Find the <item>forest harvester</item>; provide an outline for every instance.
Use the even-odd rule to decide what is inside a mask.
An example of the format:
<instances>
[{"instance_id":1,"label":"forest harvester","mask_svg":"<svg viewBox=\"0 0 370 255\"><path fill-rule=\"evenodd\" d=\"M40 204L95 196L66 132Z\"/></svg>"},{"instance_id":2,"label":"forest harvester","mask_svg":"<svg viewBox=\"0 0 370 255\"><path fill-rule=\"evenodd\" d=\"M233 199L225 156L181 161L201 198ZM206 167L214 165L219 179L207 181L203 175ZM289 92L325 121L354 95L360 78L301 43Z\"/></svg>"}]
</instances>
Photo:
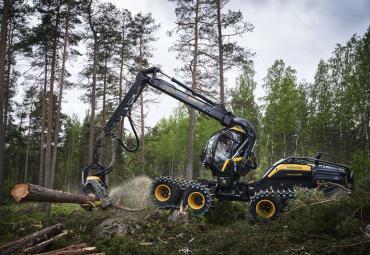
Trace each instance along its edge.
<instances>
[{"instance_id":1,"label":"forest harvester","mask_svg":"<svg viewBox=\"0 0 370 255\"><path fill-rule=\"evenodd\" d=\"M253 153L256 137L255 131L249 121L234 115L222 105L195 91L176 79L168 76L155 66L141 71L137 75L135 81L97 138L93 151L93 160L82 172L83 193L92 193L100 199L99 204L101 208L105 208L112 204L107 191L107 174L111 171L115 160L114 145L115 140L128 152L135 152L138 148L139 140L132 121L130 113L132 108L147 85L172 97L218 121L224 127L212 135L202 150L201 159L203 166L210 170L215 180L183 180L168 176L158 177L153 180L150 192L151 200L155 207L162 209L173 209L181 206L190 208L195 214L204 214L209 210L214 200L244 201L249 203L250 212L255 216L259 216L270 219L277 217L288 200L294 198L295 192L295 187L313 188L317 187L322 183L338 184L352 189L354 185L353 172L346 166L319 159L322 153L318 153L313 157L291 157L279 160L267 169L263 177L259 181L244 182L239 179L257 167L256 159ZM129 148L118 136L113 133L113 128L126 116L135 136L136 146ZM99 162L99 149L105 137L110 137L112 141L112 159L110 164L106 166ZM166 80L157 77L161 74Z\"/></svg>"}]
</instances>

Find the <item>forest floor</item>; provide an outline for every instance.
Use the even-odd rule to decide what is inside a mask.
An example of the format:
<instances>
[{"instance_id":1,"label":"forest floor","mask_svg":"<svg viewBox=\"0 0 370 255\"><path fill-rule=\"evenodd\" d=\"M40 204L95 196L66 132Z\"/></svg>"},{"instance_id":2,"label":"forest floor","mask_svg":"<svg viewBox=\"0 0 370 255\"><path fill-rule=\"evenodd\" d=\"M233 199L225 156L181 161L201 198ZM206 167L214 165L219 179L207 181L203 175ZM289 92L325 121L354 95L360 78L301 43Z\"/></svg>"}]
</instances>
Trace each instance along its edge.
<instances>
[{"instance_id":1,"label":"forest floor","mask_svg":"<svg viewBox=\"0 0 370 255\"><path fill-rule=\"evenodd\" d=\"M270 222L251 220L245 213L248 206L242 203L231 202L217 203L208 215L204 217L190 217L189 224L179 224L168 221L168 211L159 211L149 207L139 211L130 211L113 209L86 211L82 209L77 205L53 205L51 215L48 222L39 204L28 203L19 205L11 202L0 206L0 243L5 243L24 236L51 224L62 223L69 232L66 236L50 246L49 250L83 242L96 246L98 250L107 254L298 254L369 254L370 246L370 237L365 232L366 227L370 222L370 189L358 189L349 196L337 197L329 200L323 197L317 192L302 192L287 210L280 219Z\"/></svg>"}]
</instances>

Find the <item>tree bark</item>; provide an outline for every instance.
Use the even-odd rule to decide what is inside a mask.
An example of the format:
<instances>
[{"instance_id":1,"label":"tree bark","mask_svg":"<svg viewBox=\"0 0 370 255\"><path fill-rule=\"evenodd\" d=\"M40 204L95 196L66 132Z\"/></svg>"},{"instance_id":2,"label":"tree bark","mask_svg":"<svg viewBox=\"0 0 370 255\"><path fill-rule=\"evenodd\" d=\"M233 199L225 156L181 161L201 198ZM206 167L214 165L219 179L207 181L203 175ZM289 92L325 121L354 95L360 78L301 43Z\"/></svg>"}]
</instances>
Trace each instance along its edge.
<instances>
[{"instance_id":1,"label":"tree bark","mask_svg":"<svg viewBox=\"0 0 370 255\"><path fill-rule=\"evenodd\" d=\"M50 179L51 183L50 187L53 187L54 183L55 171L56 173L57 152L60 128L60 122L62 105L63 97L63 93L65 81L65 67L67 56L68 35L69 29L69 23L72 1L73 0L68 0L68 4L66 17L65 24L64 43L63 48L62 64L61 71L61 80L59 88L59 93L58 97L59 101L58 106L55 126L54 137L54 144L52 156L51 174L51 178Z\"/></svg>"},{"instance_id":2,"label":"tree bark","mask_svg":"<svg viewBox=\"0 0 370 255\"><path fill-rule=\"evenodd\" d=\"M95 120L96 98L96 79L97 65L98 43L98 37L93 25L92 18L92 11L91 7L92 3L92 0L91 0L88 5L88 9L89 9L88 13L89 25L91 30L93 34L94 41L93 60L93 71L91 94L91 107L90 120L89 141L89 162L93 162L93 150L95 138Z\"/></svg>"},{"instance_id":3,"label":"tree bark","mask_svg":"<svg viewBox=\"0 0 370 255\"><path fill-rule=\"evenodd\" d=\"M219 65L220 93L220 98L221 104L225 105L224 86L224 69L223 62L224 58L223 53L223 47L222 32L221 13L221 0L217 0L217 17L218 37L218 43L219 55L218 57Z\"/></svg>"},{"instance_id":4,"label":"tree bark","mask_svg":"<svg viewBox=\"0 0 370 255\"><path fill-rule=\"evenodd\" d=\"M46 240L53 236L54 236L62 232L63 226L62 228L62 224L58 223L58 224L52 226L17 240L0 246L0 253L3 254L13 254L18 251L20 251L25 248L29 247Z\"/></svg>"},{"instance_id":5,"label":"tree bark","mask_svg":"<svg viewBox=\"0 0 370 255\"><path fill-rule=\"evenodd\" d=\"M63 231L63 232L47 240L30 247L23 250L22 252L26 254L34 254L44 250L52 243L60 239L66 235L67 235L68 232L67 231Z\"/></svg>"},{"instance_id":6,"label":"tree bark","mask_svg":"<svg viewBox=\"0 0 370 255\"><path fill-rule=\"evenodd\" d=\"M35 202L58 203L68 203L85 204L89 204L96 201L98 199L92 194L87 195L83 194L76 194L50 189L36 185L28 183L21 183L14 186L11 191L11 195L17 203L24 202Z\"/></svg>"},{"instance_id":7,"label":"tree bark","mask_svg":"<svg viewBox=\"0 0 370 255\"><path fill-rule=\"evenodd\" d=\"M45 43L45 59L44 66L45 64L44 71L44 85L42 99L42 103L41 124L40 145L40 166L39 171L38 182L39 186L44 184L44 178L45 164L44 166L45 158L45 137L46 107L46 91L47 83L48 63L48 59L46 45Z\"/></svg>"},{"instance_id":8,"label":"tree bark","mask_svg":"<svg viewBox=\"0 0 370 255\"><path fill-rule=\"evenodd\" d=\"M55 250L42 253L40 254L45 255L53 255L58 252L65 251L77 250L80 249L88 247L89 246L85 243L80 243L82 244L77 244L68 246L60 249Z\"/></svg>"},{"instance_id":9,"label":"tree bark","mask_svg":"<svg viewBox=\"0 0 370 255\"><path fill-rule=\"evenodd\" d=\"M141 160L142 174L145 174L145 140L144 142L145 137L145 133L144 106L144 98L143 93L144 93L143 91L140 95L140 114L141 132L140 136L141 148ZM139 67L140 71L142 69L143 59L143 54L142 50L143 44L142 36L144 35L140 35L140 43L139 52L140 60Z\"/></svg>"},{"instance_id":10,"label":"tree bark","mask_svg":"<svg viewBox=\"0 0 370 255\"><path fill-rule=\"evenodd\" d=\"M145 130L144 115L144 104L143 93L141 93L140 96L140 114L141 132L141 140L140 138L141 146L141 158L142 170L142 174L145 174L145 143L144 138L145 140L145 133L144 135Z\"/></svg>"},{"instance_id":11,"label":"tree bark","mask_svg":"<svg viewBox=\"0 0 370 255\"><path fill-rule=\"evenodd\" d=\"M57 56L58 36L58 32L57 30L59 26L59 5L56 16L55 32L54 30L53 38L52 55L50 75L50 85L48 99L48 105L47 128L47 141L46 145L45 166L45 175L44 186L47 187L52 188L51 185L55 182L52 179L53 175L51 171L52 151L52 141L53 119L53 111L54 89L56 66ZM54 146L58 146L55 143Z\"/></svg>"},{"instance_id":12,"label":"tree bark","mask_svg":"<svg viewBox=\"0 0 370 255\"><path fill-rule=\"evenodd\" d=\"M125 26L123 23L122 30L122 39L120 59L120 64L119 83L119 100L118 104L122 101L123 97L123 86L122 88L123 82L123 73L124 59L125 43L124 45L125 39ZM119 125L118 130L119 128L119 138L122 139L123 124L123 120L121 118Z\"/></svg>"},{"instance_id":13,"label":"tree bark","mask_svg":"<svg viewBox=\"0 0 370 255\"><path fill-rule=\"evenodd\" d=\"M189 109L189 121L188 138L188 142L187 155L188 153L186 172L186 179L193 179L193 174L194 152L195 133L196 119L196 114L194 109ZM199 0L196 1L195 14L194 41L194 48L192 68L192 89L196 89L197 85L197 76L198 48L198 44L199 28L198 30L199 22Z\"/></svg>"},{"instance_id":14,"label":"tree bark","mask_svg":"<svg viewBox=\"0 0 370 255\"><path fill-rule=\"evenodd\" d=\"M31 120L32 122L31 114L29 114L29 119L28 130L27 137L26 154L25 164L24 175L24 182L27 182L28 169L29 161L30 148L31 140L30 138L31 134ZM31 103L30 112L32 112L33 99L32 98Z\"/></svg>"},{"instance_id":15,"label":"tree bark","mask_svg":"<svg viewBox=\"0 0 370 255\"><path fill-rule=\"evenodd\" d=\"M66 250L54 251L43 253L38 254L40 255L50 255L48 254L57 255L72 255L89 254L96 254L96 247L85 247L83 248L76 249L70 250Z\"/></svg>"},{"instance_id":16,"label":"tree bark","mask_svg":"<svg viewBox=\"0 0 370 255\"><path fill-rule=\"evenodd\" d=\"M125 43L124 45L125 39L125 24L123 24L122 29L122 40L120 56L120 64L119 83L119 101L118 103L119 105L123 98L123 71L124 61L124 57ZM121 118L118 127L118 135L120 139L124 139L123 138L124 123L123 118ZM124 176L124 167L122 167L122 157L118 157L118 164L121 168L120 181L123 182ZM120 145L119 147L119 155L120 155L122 151L122 147Z\"/></svg>"},{"instance_id":17,"label":"tree bark","mask_svg":"<svg viewBox=\"0 0 370 255\"><path fill-rule=\"evenodd\" d=\"M8 25L9 15L9 0L4 0L3 6L2 21L1 29L0 50L0 200L2 199L2 195L4 174L4 159L5 159L4 155L5 149L5 134L4 111L4 91L6 83L5 82L5 63L7 44Z\"/></svg>"},{"instance_id":18,"label":"tree bark","mask_svg":"<svg viewBox=\"0 0 370 255\"><path fill-rule=\"evenodd\" d=\"M12 52L14 33L14 26L12 26L12 21L10 18L9 23L9 35L8 44L7 57L8 61L7 62L7 68L6 75L7 77L6 82L6 86L4 92L4 97L5 97L3 121L4 125L4 138L6 141L7 131L8 116L9 102L9 92L10 84L11 62Z\"/></svg>"},{"instance_id":19,"label":"tree bark","mask_svg":"<svg viewBox=\"0 0 370 255\"><path fill-rule=\"evenodd\" d=\"M104 69L103 87L103 94L102 111L102 121L101 125L103 128L106 122L106 105L107 83L107 70L108 72L107 63L107 52L105 52Z\"/></svg>"}]
</instances>

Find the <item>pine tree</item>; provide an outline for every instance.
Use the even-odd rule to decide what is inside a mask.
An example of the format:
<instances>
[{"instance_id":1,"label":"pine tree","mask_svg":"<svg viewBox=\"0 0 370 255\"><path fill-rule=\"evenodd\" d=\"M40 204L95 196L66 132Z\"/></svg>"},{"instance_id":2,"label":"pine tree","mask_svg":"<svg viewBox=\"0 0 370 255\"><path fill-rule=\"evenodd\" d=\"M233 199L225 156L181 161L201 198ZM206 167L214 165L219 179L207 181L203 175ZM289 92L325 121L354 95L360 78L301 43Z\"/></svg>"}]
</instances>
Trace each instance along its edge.
<instances>
[{"instance_id":1,"label":"pine tree","mask_svg":"<svg viewBox=\"0 0 370 255\"><path fill-rule=\"evenodd\" d=\"M179 0L175 1L176 5L175 11L176 15L176 28L169 32L170 37L175 33L178 37L176 43L169 49L177 53L177 58L182 60L184 64L179 70L185 74L191 76L192 89L198 90L200 89L199 82L201 74L199 67L201 60L199 59L200 55L200 50L202 23L206 20L206 15L204 5L200 0L188 1ZM196 114L195 110L191 108L189 111L188 138L187 151L187 162L185 176L188 179L193 179L194 151L196 120Z\"/></svg>"},{"instance_id":2,"label":"pine tree","mask_svg":"<svg viewBox=\"0 0 370 255\"><path fill-rule=\"evenodd\" d=\"M136 70L140 70L147 66L149 59L153 56L151 43L157 40L157 39L154 35L159 27L159 25L155 23L151 13L146 14L138 13L133 19L131 27L131 37L136 49ZM141 92L140 99L140 124L141 130L140 134L141 156L141 164L142 172L145 173L145 124L144 101L144 96Z\"/></svg>"},{"instance_id":3,"label":"pine tree","mask_svg":"<svg viewBox=\"0 0 370 255\"><path fill-rule=\"evenodd\" d=\"M2 197L3 184L4 172L4 165L5 135L4 111L4 102L5 76L5 72L7 41L8 32L9 10L9 0L4 0L4 4L3 9L2 18L0 42L0 200Z\"/></svg>"},{"instance_id":4,"label":"pine tree","mask_svg":"<svg viewBox=\"0 0 370 255\"><path fill-rule=\"evenodd\" d=\"M231 1L227 0L210 0L205 1L208 9L208 25L205 32L209 37L208 47L202 53L207 55L209 58L208 66L218 77L220 100L221 104L225 104L225 72L234 67L240 67L247 63L249 59L253 54L247 49L240 46L233 38L237 36L243 36L246 32L250 32L254 28L252 24L246 21L241 10L235 11L231 10L223 11ZM218 70L215 70L214 66L216 66Z\"/></svg>"}]
</instances>

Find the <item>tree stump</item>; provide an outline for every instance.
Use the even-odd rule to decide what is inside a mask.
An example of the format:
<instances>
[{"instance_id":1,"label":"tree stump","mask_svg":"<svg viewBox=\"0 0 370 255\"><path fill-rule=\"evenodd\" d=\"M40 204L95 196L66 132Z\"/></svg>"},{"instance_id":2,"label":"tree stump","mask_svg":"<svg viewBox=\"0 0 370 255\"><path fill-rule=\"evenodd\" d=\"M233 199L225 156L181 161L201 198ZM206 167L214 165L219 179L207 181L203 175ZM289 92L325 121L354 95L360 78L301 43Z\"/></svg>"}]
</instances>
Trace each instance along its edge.
<instances>
[{"instance_id":1,"label":"tree stump","mask_svg":"<svg viewBox=\"0 0 370 255\"><path fill-rule=\"evenodd\" d=\"M188 214L187 211L188 206L184 206L186 207L184 208L182 201L178 210L176 209L172 210L168 218L168 221L173 222L180 224L188 224L189 220Z\"/></svg>"}]
</instances>

